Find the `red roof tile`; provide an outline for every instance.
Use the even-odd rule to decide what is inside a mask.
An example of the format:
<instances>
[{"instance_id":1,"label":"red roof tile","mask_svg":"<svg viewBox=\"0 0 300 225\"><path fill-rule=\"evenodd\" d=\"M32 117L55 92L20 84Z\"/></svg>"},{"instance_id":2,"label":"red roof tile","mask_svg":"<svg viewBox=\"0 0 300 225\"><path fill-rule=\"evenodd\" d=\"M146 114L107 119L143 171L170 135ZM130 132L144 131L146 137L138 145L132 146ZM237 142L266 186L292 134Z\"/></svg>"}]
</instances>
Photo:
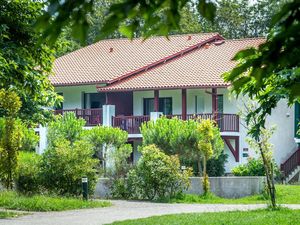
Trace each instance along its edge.
<instances>
[{"instance_id":1,"label":"red roof tile","mask_svg":"<svg viewBox=\"0 0 300 225\"><path fill-rule=\"evenodd\" d=\"M221 77L222 74L230 70L235 66L235 62L231 60L235 54L240 50L249 47L257 47L266 40L263 38L256 38L252 39L226 40L223 44L219 45L212 44L207 48L203 47L197 50L195 50L186 55L172 60L152 69L102 88L98 87L98 91L118 91L133 90L156 89L187 88L200 87L211 87L215 86L222 87L228 86Z\"/></svg>"},{"instance_id":2,"label":"red roof tile","mask_svg":"<svg viewBox=\"0 0 300 225\"><path fill-rule=\"evenodd\" d=\"M54 86L61 86L100 83L109 83L123 76L131 73L143 67L147 66L197 44L214 36L222 37L215 33L211 33L207 34L178 35L170 36L170 40L168 40L164 37L155 37L148 39L144 42L140 39L135 39L131 41L127 39L116 39L104 40L70 53L55 60L53 70L55 75L51 76L50 79ZM189 36L192 38L189 40Z\"/></svg>"}]
</instances>

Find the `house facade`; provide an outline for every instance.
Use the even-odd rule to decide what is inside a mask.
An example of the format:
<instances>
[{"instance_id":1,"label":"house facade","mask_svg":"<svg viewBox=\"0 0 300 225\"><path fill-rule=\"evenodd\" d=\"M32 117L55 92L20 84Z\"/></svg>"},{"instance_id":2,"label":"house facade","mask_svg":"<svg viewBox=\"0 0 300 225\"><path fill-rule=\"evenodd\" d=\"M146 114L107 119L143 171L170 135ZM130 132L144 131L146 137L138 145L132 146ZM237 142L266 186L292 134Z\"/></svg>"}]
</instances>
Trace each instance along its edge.
<instances>
[{"instance_id":1,"label":"house facade","mask_svg":"<svg viewBox=\"0 0 300 225\"><path fill-rule=\"evenodd\" d=\"M162 115L187 120L199 117L212 119L216 121L220 129L225 145L224 151L228 156L228 162L226 166L226 172L230 173L231 169L240 163L245 163L248 157L255 157L256 153L248 145L246 141L247 131L238 115L239 111L243 110L244 102L246 98L242 97L237 99L231 95L228 89L230 85L224 82L221 75L234 67L235 63L231 59L239 50L249 47L255 47L264 42L263 38L235 40L226 40L217 33L182 35L170 36L169 40L163 37L155 37L143 42L140 38L130 41L126 39L104 40L68 54L57 59L54 66L54 74L50 79L56 91L64 97L64 103L53 112L60 114L71 111L75 113L77 117L83 118L87 121L86 129L99 124L116 127L127 131L129 135L128 141L134 146L133 162L139 158L138 146L143 142L139 127L144 122L157 119ZM288 107L286 102L282 101L268 119L268 125L276 124L277 128L272 138L275 159L278 164L286 163L285 167L296 167L286 160L297 153L297 139L295 138L296 122L299 118L299 106ZM46 126L38 128L41 137L39 151L43 152L47 144L46 136L47 130Z\"/></svg>"}]
</instances>

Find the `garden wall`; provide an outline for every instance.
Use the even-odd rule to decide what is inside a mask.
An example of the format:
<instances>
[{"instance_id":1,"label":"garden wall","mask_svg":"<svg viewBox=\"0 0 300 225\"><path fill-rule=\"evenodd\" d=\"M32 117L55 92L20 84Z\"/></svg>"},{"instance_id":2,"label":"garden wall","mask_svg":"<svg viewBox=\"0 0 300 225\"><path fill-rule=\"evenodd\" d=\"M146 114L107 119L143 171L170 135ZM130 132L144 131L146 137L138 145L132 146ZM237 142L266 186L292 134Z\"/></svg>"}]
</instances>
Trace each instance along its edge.
<instances>
[{"instance_id":1,"label":"garden wall","mask_svg":"<svg viewBox=\"0 0 300 225\"><path fill-rule=\"evenodd\" d=\"M228 198L238 198L251 195L263 193L262 192L264 189L264 177L210 177L210 188L213 193L218 196ZM107 186L108 178L100 178L97 183L95 193L95 197L106 198L110 196L110 191ZM203 178L197 177L190 177L191 185L189 189L185 193L201 195L203 191L201 179Z\"/></svg>"}]
</instances>

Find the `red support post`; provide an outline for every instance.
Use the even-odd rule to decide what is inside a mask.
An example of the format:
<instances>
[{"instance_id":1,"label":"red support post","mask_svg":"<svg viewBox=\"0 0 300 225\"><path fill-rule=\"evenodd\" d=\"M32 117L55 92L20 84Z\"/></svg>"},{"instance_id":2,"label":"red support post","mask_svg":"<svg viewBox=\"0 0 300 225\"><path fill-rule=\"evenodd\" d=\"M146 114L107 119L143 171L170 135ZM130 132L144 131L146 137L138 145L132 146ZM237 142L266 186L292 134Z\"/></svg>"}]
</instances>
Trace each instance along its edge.
<instances>
[{"instance_id":1,"label":"red support post","mask_svg":"<svg viewBox=\"0 0 300 225\"><path fill-rule=\"evenodd\" d=\"M187 118L187 103L186 105L187 98L187 94L186 96L187 91L186 89L182 89L182 120L186 120Z\"/></svg>"},{"instance_id":2,"label":"red support post","mask_svg":"<svg viewBox=\"0 0 300 225\"><path fill-rule=\"evenodd\" d=\"M212 88L212 109L213 119L216 120L217 120L218 107L217 94L217 88Z\"/></svg>"},{"instance_id":3,"label":"red support post","mask_svg":"<svg viewBox=\"0 0 300 225\"><path fill-rule=\"evenodd\" d=\"M154 111L157 112L159 111L159 90L154 90Z\"/></svg>"}]
</instances>

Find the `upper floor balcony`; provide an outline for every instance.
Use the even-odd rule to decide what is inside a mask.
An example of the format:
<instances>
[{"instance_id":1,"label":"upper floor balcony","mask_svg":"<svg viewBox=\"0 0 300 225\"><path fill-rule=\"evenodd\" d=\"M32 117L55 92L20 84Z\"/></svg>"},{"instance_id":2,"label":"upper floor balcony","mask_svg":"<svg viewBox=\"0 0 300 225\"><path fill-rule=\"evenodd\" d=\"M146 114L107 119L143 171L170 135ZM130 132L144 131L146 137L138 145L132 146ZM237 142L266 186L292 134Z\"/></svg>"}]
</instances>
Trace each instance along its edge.
<instances>
[{"instance_id":1,"label":"upper floor balcony","mask_svg":"<svg viewBox=\"0 0 300 225\"><path fill-rule=\"evenodd\" d=\"M97 125L102 124L103 115L102 114L102 108L97 108L93 109L68 109L54 110L54 114L57 115L64 115L64 114L69 112L73 112L77 118L81 118L85 120L86 122L86 126L93 126Z\"/></svg>"},{"instance_id":2,"label":"upper floor balcony","mask_svg":"<svg viewBox=\"0 0 300 225\"><path fill-rule=\"evenodd\" d=\"M215 120L221 132L239 132L239 116L235 114L226 114L224 113L220 114L207 113L203 114L187 114L187 118L185 119L191 120L189 119L195 120L200 118L201 119L208 119ZM130 134L140 134L140 128L141 124L145 122L150 121L150 116L146 115L147 116L118 116L112 117L112 123L113 127L117 127L128 132ZM175 117L179 119L182 119L182 115L166 115L167 118L171 118Z\"/></svg>"}]
</instances>

